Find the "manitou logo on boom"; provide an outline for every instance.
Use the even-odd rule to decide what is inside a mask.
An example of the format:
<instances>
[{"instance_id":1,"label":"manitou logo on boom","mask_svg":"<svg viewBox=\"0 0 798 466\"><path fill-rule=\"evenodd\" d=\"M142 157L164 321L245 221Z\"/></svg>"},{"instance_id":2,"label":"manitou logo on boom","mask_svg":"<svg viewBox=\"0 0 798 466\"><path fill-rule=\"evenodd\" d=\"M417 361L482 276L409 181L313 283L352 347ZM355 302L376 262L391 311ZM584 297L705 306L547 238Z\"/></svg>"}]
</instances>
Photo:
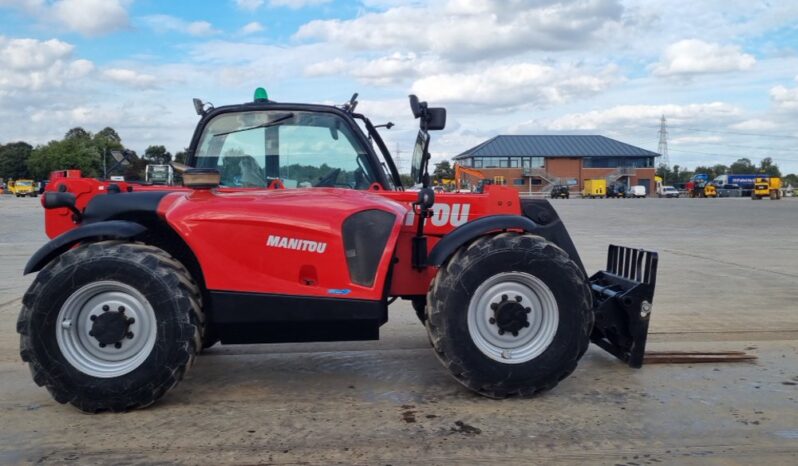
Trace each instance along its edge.
<instances>
[{"instance_id":1,"label":"manitou logo on boom","mask_svg":"<svg viewBox=\"0 0 798 466\"><path fill-rule=\"evenodd\" d=\"M325 252L327 246L327 242L320 242L295 238L283 237L275 235L269 235L267 242L267 246L285 249L312 252L321 254Z\"/></svg>"},{"instance_id":2,"label":"manitou logo on boom","mask_svg":"<svg viewBox=\"0 0 798 466\"><path fill-rule=\"evenodd\" d=\"M428 221L434 226L442 227L448 224L455 227L459 226L467 222L470 209L470 204L461 204L455 203L451 204L434 204L432 208L432 215ZM411 208L406 215L405 226L413 226L415 219L415 213Z\"/></svg>"}]
</instances>

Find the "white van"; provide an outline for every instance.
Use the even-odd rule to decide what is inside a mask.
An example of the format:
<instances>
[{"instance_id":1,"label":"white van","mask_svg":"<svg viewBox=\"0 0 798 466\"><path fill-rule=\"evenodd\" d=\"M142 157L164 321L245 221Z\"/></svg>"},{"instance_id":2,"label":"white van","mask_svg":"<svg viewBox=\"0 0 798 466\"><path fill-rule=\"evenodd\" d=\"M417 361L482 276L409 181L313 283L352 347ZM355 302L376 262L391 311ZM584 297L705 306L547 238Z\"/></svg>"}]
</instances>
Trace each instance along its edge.
<instances>
[{"instance_id":1,"label":"white van","mask_svg":"<svg viewBox=\"0 0 798 466\"><path fill-rule=\"evenodd\" d=\"M626 195L628 197L643 198L647 195L645 186L641 185L635 185L630 187Z\"/></svg>"}]
</instances>

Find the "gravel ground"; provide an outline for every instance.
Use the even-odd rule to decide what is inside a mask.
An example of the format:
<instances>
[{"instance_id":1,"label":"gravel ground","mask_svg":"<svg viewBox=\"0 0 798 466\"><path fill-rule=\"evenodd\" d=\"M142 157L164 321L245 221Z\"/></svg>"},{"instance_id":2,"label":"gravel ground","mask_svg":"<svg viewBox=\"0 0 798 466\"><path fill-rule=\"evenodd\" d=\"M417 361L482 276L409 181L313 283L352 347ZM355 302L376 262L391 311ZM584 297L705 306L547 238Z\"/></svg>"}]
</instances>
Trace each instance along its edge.
<instances>
[{"instance_id":1,"label":"gravel ground","mask_svg":"<svg viewBox=\"0 0 798 466\"><path fill-rule=\"evenodd\" d=\"M744 350L759 357L755 363L675 365L652 365L632 371L594 347L586 355L576 372L552 391L532 399L495 401L472 395L449 378L431 352L425 334L408 303L395 302L381 341L308 344L216 346L200 357L185 381L152 408L125 414L86 415L57 403L31 380L27 367L19 359L15 324L21 297L32 278L20 275L27 258L46 241L38 199L0 198L0 463L248 463L315 464L568 463L651 464L655 463L794 464L798 462L798 228L798 198L778 201L736 199L555 200L589 271L601 269L608 242L659 250L660 271L651 330L651 350Z\"/></svg>"}]
</instances>

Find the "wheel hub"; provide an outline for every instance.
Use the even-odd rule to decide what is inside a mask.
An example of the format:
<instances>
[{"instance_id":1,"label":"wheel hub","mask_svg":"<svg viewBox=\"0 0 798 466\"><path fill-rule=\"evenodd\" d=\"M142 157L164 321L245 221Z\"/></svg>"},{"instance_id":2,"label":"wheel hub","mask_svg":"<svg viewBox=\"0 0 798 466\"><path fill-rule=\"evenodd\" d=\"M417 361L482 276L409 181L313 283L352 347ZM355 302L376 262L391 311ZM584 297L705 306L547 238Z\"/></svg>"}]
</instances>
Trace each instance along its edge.
<instances>
[{"instance_id":1,"label":"wheel hub","mask_svg":"<svg viewBox=\"0 0 798 466\"><path fill-rule=\"evenodd\" d=\"M494 315L490 322L498 327L498 332L501 336L506 333L510 333L514 336L518 336L518 332L522 329L531 326L527 316L531 312L531 308L523 305L523 297L520 295L515 295L514 300L510 300L507 295L502 295L500 302L490 304Z\"/></svg>"},{"instance_id":2,"label":"wheel hub","mask_svg":"<svg viewBox=\"0 0 798 466\"><path fill-rule=\"evenodd\" d=\"M129 329L131 324L134 323L134 319L127 317L124 312L126 308L119 306L118 311L112 312L105 312L96 317L92 316L93 321L89 335L95 338L101 345L120 344L122 340L130 335ZM107 309L106 305L103 309Z\"/></svg>"}]
</instances>

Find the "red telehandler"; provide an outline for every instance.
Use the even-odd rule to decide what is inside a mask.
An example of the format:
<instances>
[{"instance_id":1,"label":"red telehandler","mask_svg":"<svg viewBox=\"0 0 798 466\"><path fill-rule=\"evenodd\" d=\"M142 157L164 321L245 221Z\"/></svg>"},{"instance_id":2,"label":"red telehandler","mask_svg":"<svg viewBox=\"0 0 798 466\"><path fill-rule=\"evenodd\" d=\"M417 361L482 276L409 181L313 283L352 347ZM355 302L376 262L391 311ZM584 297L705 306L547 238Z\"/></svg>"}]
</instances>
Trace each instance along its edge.
<instances>
[{"instance_id":1,"label":"red telehandler","mask_svg":"<svg viewBox=\"0 0 798 466\"><path fill-rule=\"evenodd\" d=\"M271 102L260 88L253 102L214 108L194 99L200 119L192 138L182 187L150 186L85 178L68 171L53 177L43 197L47 235L52 239L29 260L24 273L39 272L25 296L17 327L21 337L21 358L29 364L36 384L46 387L57 401L71 404L84 411L123 411L151 405L179 382L202 348L213 345L379 339L379 327L388 321L388 305L398 298L411 300L419 312L437 357L459 383L487 397L528 396L551 388L572 373L591 341L635 368L642 365L656 277L657 253L610 245L606 270L588 277L567 230L547 200L520 199L516 191L498 185L486 185L483 193L435 194L429 186L429 133L445 128L446 112L410 96L411 111L420 124L411 170L416 189L405 189L385 144L369 119L356 112L356 95L343 107Z\"/></svg>"}]
</instances>

